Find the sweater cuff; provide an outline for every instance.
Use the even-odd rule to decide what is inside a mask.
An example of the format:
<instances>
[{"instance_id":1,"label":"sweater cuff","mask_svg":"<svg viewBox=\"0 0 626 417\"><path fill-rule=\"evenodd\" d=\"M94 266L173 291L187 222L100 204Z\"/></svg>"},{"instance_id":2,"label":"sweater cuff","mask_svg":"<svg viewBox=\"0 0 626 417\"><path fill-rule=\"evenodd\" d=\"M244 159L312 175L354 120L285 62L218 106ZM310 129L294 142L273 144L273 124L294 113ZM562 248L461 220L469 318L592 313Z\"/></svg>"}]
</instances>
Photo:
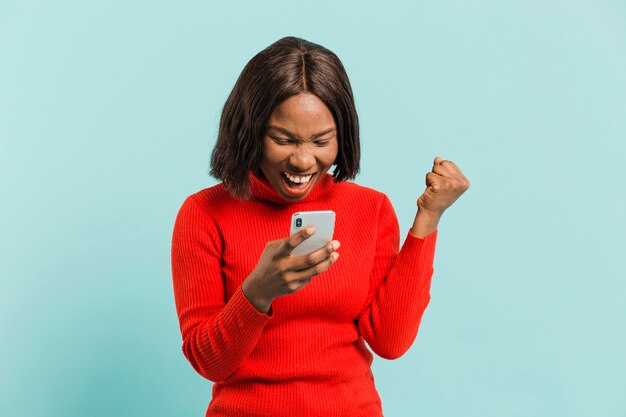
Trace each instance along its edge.
<instances>
[{"instance_id":1,"label":"sweater cuff","mask_svg":"<svg viewBox=\"0 0 626 417\"><path fill-rule=\"evenodd\" d=\"M406 268L407 271L412 271L421 270L425 265L429 270L433 266L438 230L438 229L430 234L422 238L414 236L409 230L400 251L400 255L397 261L399 263L398 268L402 269Z\"/></svg>"},{"instance_id":2,"label":"sweater cuff","mask_svg":"<svg viewBox=\"0 0 626 417\"><path fill-rule=\"evenodd\" d=\"M437 229L430 234L424 237L418 237L412 234L409 229L407 236L407 238L411 238L421 240L432 239L436 239L438 231L438 229Z\"/></svg>"}]
</instances>

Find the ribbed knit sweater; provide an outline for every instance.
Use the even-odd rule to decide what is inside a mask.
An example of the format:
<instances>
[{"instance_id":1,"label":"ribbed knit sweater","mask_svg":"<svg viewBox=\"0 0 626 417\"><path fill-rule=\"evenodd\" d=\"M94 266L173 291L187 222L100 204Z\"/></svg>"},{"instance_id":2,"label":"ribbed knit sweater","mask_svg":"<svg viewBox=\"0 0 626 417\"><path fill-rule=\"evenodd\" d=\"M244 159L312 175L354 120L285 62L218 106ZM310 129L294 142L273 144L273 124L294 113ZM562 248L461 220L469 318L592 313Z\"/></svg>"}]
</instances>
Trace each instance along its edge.
<instances>
[{"instance_id":1,"label":"ribbed knit sweater","mask_svg":"<svg viewBox=\"0 0 626 417\"><path fill-rule=\"evenodd\" d=\"M249 172L252 200L234 199L221 183L191 195L182 204L173 230L172 253L173 285L184 355L199 374L215 383L206 416L237 417L382 416L382 407L371 370L373 355L365 344L380 357L393 360L404 354L415 340L423 313L429 302L437 230L421 239L408 232L399 251L399 223L389 198L381 192L346 181L336 183L327 172L303 200L292 202L284 200L265 179ZM257 311L240 288L258 262L268 241L289 237L291 217L295 211L332 210L336 213L334 238L341 243L338 261L296 293L276 298L267 314Z\"/></svg>"}]
</instances>

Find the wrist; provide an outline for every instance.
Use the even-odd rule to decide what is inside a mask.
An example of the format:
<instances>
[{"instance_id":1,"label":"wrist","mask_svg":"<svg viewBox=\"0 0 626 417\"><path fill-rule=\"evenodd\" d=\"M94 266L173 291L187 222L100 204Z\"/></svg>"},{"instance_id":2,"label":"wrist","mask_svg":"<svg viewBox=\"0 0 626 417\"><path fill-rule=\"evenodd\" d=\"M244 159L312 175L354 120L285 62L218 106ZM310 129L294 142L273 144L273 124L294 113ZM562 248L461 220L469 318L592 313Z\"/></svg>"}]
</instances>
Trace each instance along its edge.
<instances>
[{"instance_id":1,"label":"wrist","mask_svg":"<svg viewBox=\"0 0 626 417\"><path fill-rule=\"evenodd\" d=\"M423 238L429 235L434 232L438 228L438 224L440 220L443 213L438 213L425 210L422 209L417 212L413 225L410 230L410 233L414 236L419 238Z\"/></svg>"},{"instance_id":2,"label":"wrist","mask_svg":"<svg viewBox=\"0 0 626 417\"><path fill-rule=\"evenodd\" d=\"M440 212L427 209L421 208L418 207L417 215L422 217L433 221L437 221L442 217L443 213L444 212Z\"/></svg>"},{"instance_id":3,"label":"wrist","mask_svg":"<svg viewBox=\"0 0 626 417\"><path fill-rule=\"evenodd\" d=\"M261 296L260 292L256 290L249 279L246 279L242 285L242 291L244 295L253 306L259 311L266 314L269 312L271 305L271 300L268 300Z\"/></svg>"}]
</instances>

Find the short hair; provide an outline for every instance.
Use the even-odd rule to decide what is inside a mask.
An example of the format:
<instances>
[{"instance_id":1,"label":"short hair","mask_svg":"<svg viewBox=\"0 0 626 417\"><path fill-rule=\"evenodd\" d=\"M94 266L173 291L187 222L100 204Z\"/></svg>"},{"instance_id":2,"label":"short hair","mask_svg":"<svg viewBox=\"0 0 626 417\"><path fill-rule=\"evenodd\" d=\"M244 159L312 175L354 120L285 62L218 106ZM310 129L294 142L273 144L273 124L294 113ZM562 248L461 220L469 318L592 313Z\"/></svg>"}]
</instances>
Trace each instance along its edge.
<instances>
[{"instance_id":1,"label":"short hair","mask_svg":"<svg viewBox=\"0 0 626 417\"><path fill-rule=\"evenodd\" d=\"M359 123L350 82L342 63L335 53L324 47L297 37L284 37L258 53L246 64L224 106L220 121L217 142L211 154L210 174L223 182L224 186L233 196L244 199L250 199L249 170L260 175L260 165L263 149L263 137L266 132L267 123L274 109L287 98L305 92L314 94L328 107L333 116L337 129L338 153L332 175L335 182L355 178L359 170L360 158Z\"/></svg>"}]
</instances>

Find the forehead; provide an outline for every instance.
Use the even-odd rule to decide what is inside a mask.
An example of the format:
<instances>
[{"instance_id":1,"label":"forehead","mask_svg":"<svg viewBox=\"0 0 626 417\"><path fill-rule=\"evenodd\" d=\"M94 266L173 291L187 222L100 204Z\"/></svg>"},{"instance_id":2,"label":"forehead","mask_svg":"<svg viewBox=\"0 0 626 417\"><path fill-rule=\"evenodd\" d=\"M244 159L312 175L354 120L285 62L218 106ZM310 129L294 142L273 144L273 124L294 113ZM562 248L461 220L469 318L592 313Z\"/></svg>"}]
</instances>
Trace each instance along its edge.
<instances>
[{"instance_id":1,"label":"forehead","mask_svg":"<svg viewBox=\"0 0 626 417\"><path fill-rule=\"evenodd\" d=\"M309 133L313 133L335 127L334 119L328 107L315 95L308 93L303 93L290 97L278 105L271 114L268 124L282 127L295 133L300 133L305 135Z\"/></svg>"}]
</instances>

